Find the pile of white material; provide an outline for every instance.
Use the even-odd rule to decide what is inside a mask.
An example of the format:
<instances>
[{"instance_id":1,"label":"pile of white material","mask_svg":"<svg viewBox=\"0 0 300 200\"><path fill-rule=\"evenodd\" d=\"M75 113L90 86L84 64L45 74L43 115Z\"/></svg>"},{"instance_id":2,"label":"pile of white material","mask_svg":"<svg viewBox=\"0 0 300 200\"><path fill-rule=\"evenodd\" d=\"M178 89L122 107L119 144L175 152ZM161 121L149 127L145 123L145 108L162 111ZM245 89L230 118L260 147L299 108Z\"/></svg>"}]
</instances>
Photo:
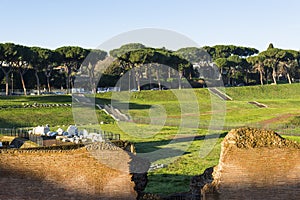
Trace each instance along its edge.
<instances>
[{"instance_id":1,"label":"pile of white material","mask_svg":"<svg viewBox=\"0 0 300 200\"><path fill-rule=\"evenodd\" d=\"M40 136L45 136L54 137L58 140L60 140L64 142L72 142L78 144L78 143L93 142L103 142L106 140L104 140L102 135L98 133L90 133L86 130L84 129L80 131L78 129L75 125L70 125L65 132L62 128L58 128L57 131L51 132L49 126L48 125L44 126L40 126L33 128L33 130L28 133Z\"/></svg>"},{"instance_id":2,"label":"pile of white material","mask_svg":"<svg viewBox=\"0 0 300 200\"><path fill-rule=\"evenodd\" d=\"M47 126L38 126L32 129L34 130L28 132L31 134L37 135L41 135L43 136L50 132L50 130L49 125L45 125Z\"/></svg>"}]
</instances>

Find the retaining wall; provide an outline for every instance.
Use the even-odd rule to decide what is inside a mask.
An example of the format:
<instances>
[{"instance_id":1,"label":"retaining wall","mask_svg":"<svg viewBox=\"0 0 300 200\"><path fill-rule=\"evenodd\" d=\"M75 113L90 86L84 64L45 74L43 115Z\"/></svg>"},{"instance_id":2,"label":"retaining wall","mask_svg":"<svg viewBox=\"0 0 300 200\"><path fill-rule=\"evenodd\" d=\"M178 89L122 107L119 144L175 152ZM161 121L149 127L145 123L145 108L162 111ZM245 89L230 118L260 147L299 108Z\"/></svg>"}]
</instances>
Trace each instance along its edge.
<instances>
[{"instance_id":1,"label":"retaining wall","mask_svg":"<svg viewBox=\"0 0 300 200\"><path fill-rule=\"evenodd\" d=\"M146 187L141 188L136 184L141 177L136 174L131 173L127 169L111 167L104 163L93 155L92 151L101 152L108 158L116 157L110 153L115 152L122 152L122 158L114 164L121 163L126 167L130 166L131 156L124 157L128 153L111 144L109 145L103 143L85 147L75 148L70 150L54 149L31 149L27 150L9 149L0 149L0 182L1 186L0 195L0 199L112 199L136 199L138 195L137 188L142 190ZM103 146L110 147L103 149Z\"/></svg>"},{"instance_id":2,"label":"retaining wall","mask_svg":"<svg viewBox=\"0 0 300 200\"><path fill-rule=\"evenodd\" d=\"M202 175L198 177L198 182L193 179L191 184L191 188L194 194L201 192L203 199L271 199L275 200L286 199L299 199L300 193L300 146L298 143L286 140L281 137L273 131L269 131L246 128L231 130L223 140L219 164L213 170L209 169ZM197 192L197 185L199 187Z\"/></svg>"}]
</instances>

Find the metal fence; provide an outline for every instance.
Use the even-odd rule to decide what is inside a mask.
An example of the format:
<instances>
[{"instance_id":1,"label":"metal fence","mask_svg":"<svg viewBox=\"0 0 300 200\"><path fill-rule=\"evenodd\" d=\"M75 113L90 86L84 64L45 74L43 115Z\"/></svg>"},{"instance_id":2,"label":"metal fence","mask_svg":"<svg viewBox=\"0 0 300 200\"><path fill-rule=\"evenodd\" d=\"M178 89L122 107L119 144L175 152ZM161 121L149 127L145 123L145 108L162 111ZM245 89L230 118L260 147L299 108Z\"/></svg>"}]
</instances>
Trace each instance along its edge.
<instances>
[{"instance_id":1,"label":"metal fence","mask_svg":"<svg viewBox=\"0 0 300 200\"><path fill-rule=\"evenodd\" d=\"M43 137L31 134L29 136L29 140L39 145L39 146L43 146Z\"/></svg>"},{"instance_id":2,"label":"metal fence","mask_svg":"<svg viewBox=\"0 0 300 200\"><path fill-rule=\"evenodd\" d=\"M19 137L27 139L29 139L29 135L28 133L29 129L25 128L0 128L0 134L4 135L5 136L10 136Z\"/></svg>"},{"instance_id":3,"label":"metal fence","mask_svg":"<svg viewBox=\"0 0 300 200\"><path fill-rule=\"evenodd\" d=\"M120 140L120 134L117 134L101 130L88 128L84 130L86 130L89 133L93 133L100 134L103 139L106 140Z\"/></svg>"},{"instance_id":4,"label":"metal fence","mask_svg":"<svg viewBox=\"0 0 300 200\"><path fill-rule=\"evenodd\" d=\"M27 128L0 128L0 134L6 136L10 136L27 139L39 145L40 146L50 146L54 144L58 145L62 143L60 140L56 140L55 137L40 136L38 135L30 134L28 133L29 129ZM89 133L95 133L101 135L101 138L105 140L120 140L120 134L117 134L101 130L93 129L84 129Z\"/></svg>"}]
</instances>

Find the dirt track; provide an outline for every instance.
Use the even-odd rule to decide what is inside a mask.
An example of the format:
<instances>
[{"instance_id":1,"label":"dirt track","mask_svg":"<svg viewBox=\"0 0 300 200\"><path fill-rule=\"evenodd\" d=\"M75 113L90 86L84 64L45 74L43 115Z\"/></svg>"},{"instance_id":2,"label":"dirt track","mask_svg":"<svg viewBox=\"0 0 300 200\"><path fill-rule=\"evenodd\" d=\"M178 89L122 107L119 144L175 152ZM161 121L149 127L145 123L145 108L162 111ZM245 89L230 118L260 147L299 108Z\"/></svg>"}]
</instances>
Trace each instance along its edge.
<instances>
[{"instance_id":1,"label":"dirt track","mask_svg":"<svg viewBox=\"0 0 300 200\"><path fill-rule=\"evenodd\" d=\"M268 125L273 124L279 122L280 122L284 119L291 118L291 117L299 115L300 114L291 114L287 113L289 114L282 114L270 119L266 120L260 122L260 125L261 123L263 128L268 128Z\"/></svg>"}]
</instances>

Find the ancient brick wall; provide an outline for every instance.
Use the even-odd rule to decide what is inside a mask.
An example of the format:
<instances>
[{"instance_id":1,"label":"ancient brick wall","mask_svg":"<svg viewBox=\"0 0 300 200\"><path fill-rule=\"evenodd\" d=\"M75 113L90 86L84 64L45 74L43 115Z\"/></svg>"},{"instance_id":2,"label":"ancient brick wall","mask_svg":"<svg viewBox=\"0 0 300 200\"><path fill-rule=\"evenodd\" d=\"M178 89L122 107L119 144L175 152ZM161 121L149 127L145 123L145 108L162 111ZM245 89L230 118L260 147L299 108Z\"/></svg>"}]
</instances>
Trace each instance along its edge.
<instances>
[{"instance_id":1,"label":"ancient brick wall","mask_svg":"<svg viewBox=\"0 0 300 200\"><path fill-rule=\"evenodd\" d=\"M276 200L283 199L299 199L300 193L300 145L294 142L288 141L271 131L267 131L244 128L230 131L222 143L221 157L218 165L214 169L210 183L205 185L202 189L202 195L203 199L272 199Z\"/></svg>"},{"instance_id":2,"label":"ancient brick wall","mask_svg":"<svg viewBox=\"0 0 300 200\"><path fill-rule=\"evenodd\" d=\"M72 150L28 150L4 150L0 152L0 199L81 199L136 199L138 193L134 190L136 186L128 169L120 169L113 168L99 161L85 146L81 148ZM131 161L128 157L123 156L118 162L123 164L122 167L126 168ZM105 157L113 156L108 148ZM114 151L125 152L122 150L118 149Z\"/></svg>"}]
</instances>

